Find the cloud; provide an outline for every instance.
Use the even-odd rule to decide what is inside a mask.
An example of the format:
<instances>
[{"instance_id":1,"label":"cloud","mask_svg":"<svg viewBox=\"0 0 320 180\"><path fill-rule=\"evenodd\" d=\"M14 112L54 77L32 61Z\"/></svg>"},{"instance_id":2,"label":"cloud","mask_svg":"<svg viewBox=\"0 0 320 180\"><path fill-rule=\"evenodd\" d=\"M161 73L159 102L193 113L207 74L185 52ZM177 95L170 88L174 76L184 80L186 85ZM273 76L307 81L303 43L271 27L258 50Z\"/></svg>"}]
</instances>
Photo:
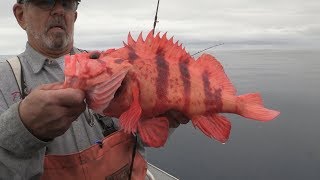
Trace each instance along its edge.
<instances>
[{"instance_id":1,"label":"cloud","mask_svg":"<svg viewBox=\"0 0 320 180\"><path fill-rule=\"evenodd\" d=\"M270 46L275 48L279 45L284 46L300 45L307 46L320 47L318 18L320 20L320 1L316 0L271 0L265 1L243 0L228 0L224 1L212 0L187 1L183 0L167 1L161 0L160 4L158 18L157 31L168 32L168 36L173 36L187 47L194 50L200 46L205 46L222 42L226 44L231 44L235 47L246 46ZM88 1L82 0L78 11L79 15L75 28L75 35L76 45L82 48L91 49L103 49L113 47L120 47L127 37L129 30L135 38L142 31L146 35L152 28L157 0L140 0L130 1L126 0L108 1L102 0ZM19 28L12 14L12 6L15 1L0 1L0 54L11 54L21 52L24 48L26 37L24 31Z\"/></svg>"}]
</instances>

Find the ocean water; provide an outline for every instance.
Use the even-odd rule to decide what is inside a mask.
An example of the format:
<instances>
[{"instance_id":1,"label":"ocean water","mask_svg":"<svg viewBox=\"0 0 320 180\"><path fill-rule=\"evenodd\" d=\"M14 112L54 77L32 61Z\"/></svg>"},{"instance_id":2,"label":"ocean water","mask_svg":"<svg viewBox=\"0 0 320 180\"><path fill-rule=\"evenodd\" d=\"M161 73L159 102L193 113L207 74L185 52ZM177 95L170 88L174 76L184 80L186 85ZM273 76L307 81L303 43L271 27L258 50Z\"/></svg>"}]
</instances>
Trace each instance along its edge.
<instances>
[{"instance_id":1,"label":"ocean water","mask_svg":"<svg viewBox=\"0 0 320 180\"><path fill-rule=\"evenodd\" d=\"M158 149L149 148L147 157L150 162L183 180L293 180L320 180L320 119L319 115L320 109L320 51L314 50L244 50L222 51L217 50L208 52L214 55L223 65L226 72L240 94L252 92L260 92L264 100L265 106L280 111L280 116L273 121L264 123L246 119L237 115L226 115L232 123L232 128L230 139L226 144L222 144L205 136L190 123L179 127L170 138L164 148Z\"/></svg>"},{"instance_id":2,"label":"ocean water","mask_svg":"<svg viewBox=\"0 0 320 180\"><path fill-rule=\"evenodd\" d=\"M216 50L207 52L214 55L222 64L227 74L240 94L255 92L261 92L266 107L281 111L280 116L273 121L264 123L251 120L236 115L226 114L232 124L232 129L229 141L224 145L205 136L190 123L177 128L164 147L159 149L147 148L147 160L162 169L183 180L299 180L303 179L312 180L320 180L320 120L319 116L320 108L320 51L314 50L272 50Z\"/></svg>"}]
</instances>

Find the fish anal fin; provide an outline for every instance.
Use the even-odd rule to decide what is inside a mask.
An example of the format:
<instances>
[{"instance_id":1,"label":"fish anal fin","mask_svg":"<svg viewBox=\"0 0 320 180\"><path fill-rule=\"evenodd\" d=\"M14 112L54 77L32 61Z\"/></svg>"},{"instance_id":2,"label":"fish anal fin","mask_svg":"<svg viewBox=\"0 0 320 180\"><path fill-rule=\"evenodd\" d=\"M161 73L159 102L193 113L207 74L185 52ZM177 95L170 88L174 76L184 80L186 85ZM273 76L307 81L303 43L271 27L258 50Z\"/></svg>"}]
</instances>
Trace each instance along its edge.
<instances>
[{"instance_id":1,"label":"fish anal fin","mask_svg":"<svg viewBox=\"0 0 320 180\"><path fill-rule=\"evenodd\" d=\"M213 138L223 143L227 141L229 138L231 128L231 124L227 118L221 115L215 114L206 116L201 116L193 117L192 119L193 125L198 128L207 136L211 138Z\"/></svg>"},{"instance_id":2,"label":"fish anal fin","mask_svg":"<svg viewBox=\"0 0 320 180\"><path fill-rule=\"evenodd\" d=\"M207 75L209 78L210 84L214 85L219 86L223 89L223 91L229 94L234 95L236 94L236 90L227 76L224 71L223 67L219 61L216 58L209 54L203 53L196 61L197 65L195 66L199 69L202 69L202 72L206 71Z\"/></svg>"},{"instance_id":3,"label":"fish anal fin","mask_svg":"<svg viewBox=\"0 0 320 180\"><path fill-rule=\"evenodd\" d=\"M140 119L142 111L139 100L139 93L140 95L139 89L137 83L132 83L131 87L132 91L133 100L128 110L123 113L119 118L120 125L123 130L127 133L135 133L137 129L138 123Z\"/></svg>"},{"instance_id":4,"label":"fish anal fin","mask_svg":"<svg viewBox=\"0 0 320 180\"><path fill-rule=\"evenodd\" d=\"M143 142L147 145L151 147L155 147L156 148L164 146L165 143L168 137L169 131L169 122L167 118L165 117L153 117L155 118L145 119L139 121L138 128L139 134Z\"/></svg>"}]
</instances>

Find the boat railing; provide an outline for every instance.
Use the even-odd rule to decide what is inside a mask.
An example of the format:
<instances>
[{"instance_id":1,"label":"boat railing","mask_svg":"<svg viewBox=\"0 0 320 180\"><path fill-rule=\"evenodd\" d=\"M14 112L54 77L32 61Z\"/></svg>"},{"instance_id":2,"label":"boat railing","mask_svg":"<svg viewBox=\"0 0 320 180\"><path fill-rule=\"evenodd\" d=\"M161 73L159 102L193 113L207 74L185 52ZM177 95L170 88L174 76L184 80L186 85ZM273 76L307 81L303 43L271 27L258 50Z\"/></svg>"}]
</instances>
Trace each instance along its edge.
<instances>
[{"instance_id":1,"label":"boat railing","mask_svg":"<svg viewBox=\"0 0 320 180\"><path fill-rule=\"evenodd\" d=\"M159 168L149 163L148 162L148 166L146 178L145 180L179 180L179 179L170 174Z\"/></svg>"}]
</instances>

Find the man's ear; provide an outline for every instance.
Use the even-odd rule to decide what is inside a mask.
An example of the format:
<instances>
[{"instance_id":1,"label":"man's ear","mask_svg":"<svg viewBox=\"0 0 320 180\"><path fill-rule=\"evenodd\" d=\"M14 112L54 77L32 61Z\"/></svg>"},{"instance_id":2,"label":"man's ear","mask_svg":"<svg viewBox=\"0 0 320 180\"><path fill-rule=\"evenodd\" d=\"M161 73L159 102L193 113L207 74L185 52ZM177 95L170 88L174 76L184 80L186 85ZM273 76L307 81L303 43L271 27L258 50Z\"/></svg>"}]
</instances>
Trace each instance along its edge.
<instances>
[{"instance_id":1,"label":"man's ear","mask_svg":"<svg viewBox=\"0 0 320 180\"><path fill-rule=\"evenodd\" d=\"M74 22L76 22L77 18L77 12L76 10L75 15Z\"/></svg>"},{"instance_id":2,"label":"man's ear","mask_svg":"<svg viewBox=\"0 0 320 180\"><path fill-rule=\"evenodd\" d=\"M13 12L17 21L19 24L21 28L25 30L26 28L26 24L27 24L25 20L24 13L24 9L22 4L20 4L16 3L13 7Z\"/></svg>"}]
</instances>

